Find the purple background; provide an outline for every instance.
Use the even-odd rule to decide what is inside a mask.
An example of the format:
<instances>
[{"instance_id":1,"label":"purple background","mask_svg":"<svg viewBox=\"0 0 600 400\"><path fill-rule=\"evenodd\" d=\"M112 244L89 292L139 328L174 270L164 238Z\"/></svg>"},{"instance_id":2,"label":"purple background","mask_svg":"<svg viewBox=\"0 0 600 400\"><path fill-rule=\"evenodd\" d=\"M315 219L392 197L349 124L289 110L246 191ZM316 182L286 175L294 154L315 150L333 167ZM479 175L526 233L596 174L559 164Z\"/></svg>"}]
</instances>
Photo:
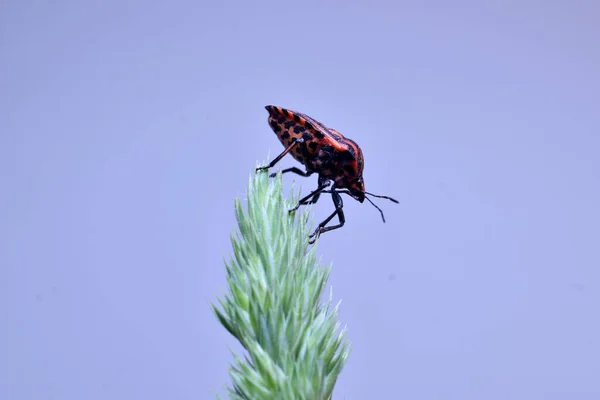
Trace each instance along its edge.
<instances>
[{"instance_id":1,"label":"purple background","mask_svg":"<svg viewBox=\"0 0 600 400\"><path fill-rule=\"evenodd\" d=\"M0 398L4 400L47 399L210 399L230 381L226 370L232 359L228 347L239 348L213 316L208 305L225 291L223 258L230 255L229 233L235 228L232 199L244 195L248 176L256 163L283 150L267 123L267 103L303 111L358 142L364 150L366 190L399 198L401 205L379 200L389 222L383 225L375 208L345 198L347 226L323 236L318 248L324 264L335 263L330 281L354 350L336 387L334 399L600 399L600 5L592 1L266 2L140 1L5 1L0 4L0 320ZM329 199L314 206L316 222L332 211ZM305 192L317 185L316 177L296 179ZM288 156L280 166L298 165Z\"/></svg>"}]
</instances>

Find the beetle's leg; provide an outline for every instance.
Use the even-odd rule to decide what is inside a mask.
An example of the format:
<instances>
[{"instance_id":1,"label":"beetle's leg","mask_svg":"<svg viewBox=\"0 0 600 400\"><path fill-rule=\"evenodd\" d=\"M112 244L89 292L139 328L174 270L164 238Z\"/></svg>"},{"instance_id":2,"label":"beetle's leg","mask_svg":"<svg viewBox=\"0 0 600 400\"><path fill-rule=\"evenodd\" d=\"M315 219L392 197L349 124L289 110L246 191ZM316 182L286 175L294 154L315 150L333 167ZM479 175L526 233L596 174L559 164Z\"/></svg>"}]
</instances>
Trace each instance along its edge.
<instances>
[{"instance_id":1,"label":"beetle's leg","mask_svg":"<svg viewBox=\"0 0 600 400\"><path fill-rule=\"evenodd\" d=\"M321 194L325 192L329 192L331 191L323 190L323 191L319 191L319 192L314 194L313 199L302 204L316 204L319 199ZM327 180L322 178L323 177L319 176L318 183L319 187L320 187L326 184L325 188L326 187L330 185L327 183L326 185Z\"/></svg>"},{"instance_id":2,"label":"beetle's leg","mask_svg":"<svg viewBox=\"0 0 600 400\"><path fill-rule=\"evenodd\" d=\"M340 228L345 224L345 217L343 211L343 202L341 197L338 192L332 189L331 191L332 199L336 209L330 216L320 223L314 232L309 237L309 244L313 244L322 233ZM325 226L338 214L339 224L327 227Z\"/></svg>"},{"instance_id":3,"label":"beetle's leg","mask_svg":"<svg viewBox=\"0 0 600 400\"><path fill-rule=\"evenodd\" d=\"M332 184L329 180L323 181L325 182L320 183L316 190L315 190L308 195L303 198L299 200L298 204L293 208L288 211L292 212L296 210L302 205L310 204L316 202L315 197L317 200L322 191L323 191ZM309 201L312 197L313 201Z\"/></svg>"},{"instance_id":4,"label":"beetle's leg","mask_svg":"<svg viewBox=\"0 0 600 400\"><path fill-rule=\"evenodd\" d=\"M304 177L308 177L313 174L313 171L309 172L307 171L303 171L296 167L292 167L284 169L280 172L283 174L288 172L292 172ZM275 177L277 173L273 173L269 175L271 176L269 177Z\"/></svg>"},{"instance_id":5,"label":"beetle's leg","mask_svg":"<svg viewBox=\"0 0 600 400\"><path fill-rule=\"evenodd\" d=\"M267 166L259 167L256 168L256 171L273 168L272 167L278 162L287 154L299 143L303 143L305 141L301 138L297 139L294 139L292 143L279 155Z\"/></svg>"}]
</instances>

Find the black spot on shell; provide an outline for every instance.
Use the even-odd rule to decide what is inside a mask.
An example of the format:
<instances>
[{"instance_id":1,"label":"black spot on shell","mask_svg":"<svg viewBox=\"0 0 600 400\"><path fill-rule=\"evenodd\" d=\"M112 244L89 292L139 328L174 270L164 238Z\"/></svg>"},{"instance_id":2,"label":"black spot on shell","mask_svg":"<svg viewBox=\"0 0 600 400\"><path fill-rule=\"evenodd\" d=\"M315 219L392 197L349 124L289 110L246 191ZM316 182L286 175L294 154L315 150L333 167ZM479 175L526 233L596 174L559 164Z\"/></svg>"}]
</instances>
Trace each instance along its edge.
<instances>
[{"instance_id":1,"label":"black spot on shell","mask_svg":"<svg viewBox=\"0 0 600 400\"><path fill-rule=\"evenodd\" d=\"M334 149L333 146L327 145L325 145L321 147L321 151L329 153L333 153Z\"/></svg>"},{"instance_id":2,"label":"black spot on shell","mask_svg":"<svg viewBox=\"0 0 600 400\"><path fill-rule=\"evenodd\" d=\"M275 123L271 125L273 130L275 133L279 133L282 129L282 128L279 124Z\"/></svg>"},{"instance_id":3,"label":"black spot on shell","mask_svg":"<svg viewBox=\"0 0 600 400\"><path fill-rule=\"evenodd\" d=\"M294 128L294 133L296 133L297 134L305 131L305 128L304 127L300 125L296 125Z\"/></svg>"},{"instance_id":4,"label":"black spot on shell","mask_svg":"<svg viewBox=\"0 0 600 400\"><path fill-rule=\"evenodd\" d=\"M315 132L315 136L316 138L321 139L325 137L325 136L320 130L316 130Z\"/></svg>"},{"instance_id":5,"label":"black spot on shell","mask_svg":"<svg viewBox=\"0 0 600 400\"><path fill-rule=\"evenodd\" d=\"M322 163L324 167L328 167L333 165L334 163L337 164L335 160L335 154L334 149L332 146L326 145L325 146L321 146L321 147L317 155L317 157L318 161Z\"/></svg>"},{"instance_id":6,"label":"black spot on shell","mask_svg":"<svg viewBox=\"0 0 600 400\"><path fill-rule=\"evenodd\" d=\"M358 148L358 146L355 142L350 139L346 139L348 138L345 139L347 143L346 143L348 151L351 153L354 158L356 158L356 153L355 148ZM348 144L349 143L351 144Z\"/></svg>"},{"instance_id":7,"label":"black spot on shell","mask_svg":"<svg viewBox=\"0 0 600 400\"><path fill-rule=\"evenodd\" d=\"M286 140L290 137L290 133L287 131L285 131L285 132L281 134L281 138L284 140Z\"/></svg>"},{"instance_id":8,"label":"black spot on shell","mask_svg":"<svg viewBox=\"0 0 600 400\"><path fill-rule=\"evenodd\" d=\"M351 153L353 152L347 151L343 151L339 153L339 161L342 163L350 162L355 160L354 154Z\"/></svg>"},{"instance_id":9,"label":"black spot on shell","mask_svg":"<svg viewBox=\"0 0 600 400\"><path fill-rule=\"evenodd\" d=\"M313 137L310 133L304 132L306 133L303 133L302 137L305 141L309 141L313 139Z\"/></svg>"},{"instance_id":10,"label":"black spot on shell","mask_svg":"<svg viewBox=\"0 0 600 400\"><path fill-rule=\"evenodd\" d=\"M284 116L279 116L279 119L278 117L277 121L279 124L283 124L286 120Z\"/></svg>"},{"instance_id":11,"label":"black spot on shell","mask_svg":"<svg viewBox=\"0 0 600 400\"><path fill-rule=\"evenodd\" d=\"M342 167L345 172L349 175L351 176L355 176L356 174L356 172L352 166L348 164L349 165L345 165Z\"/></svg>"},{"instance_id":12,"label":"black spot on shell","mask_svg":"<svg viewBox=\"0 0 600 400\"><path fill-rule=\"evenodd\" d=\"M294 121L287 121L286 123L285 121L284 127L287 129L291 128L292 126L296 125L296 122Z\"/></svg>"},{"instance_id":13,"label":"black spot on shell","mask_svg":"<svg viewBox=\"0 0 600 400\"><path fill-rule=\"evenodd\" d=\"M315 151L318 146L318 143L314 141L312 141L308 144L308 148L309 147L311 151Z\"/></svg>"}]
</instances>

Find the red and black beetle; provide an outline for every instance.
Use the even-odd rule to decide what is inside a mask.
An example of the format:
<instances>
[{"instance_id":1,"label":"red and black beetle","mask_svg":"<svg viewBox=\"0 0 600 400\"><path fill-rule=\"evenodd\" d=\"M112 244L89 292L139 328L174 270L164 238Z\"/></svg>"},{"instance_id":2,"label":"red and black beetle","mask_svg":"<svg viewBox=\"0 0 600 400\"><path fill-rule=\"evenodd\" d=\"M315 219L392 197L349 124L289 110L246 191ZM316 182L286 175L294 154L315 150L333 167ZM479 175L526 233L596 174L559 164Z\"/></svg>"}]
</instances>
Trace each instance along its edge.
<instances>
[{"instance_id":1,"label":"red and black beetle","mask_svg":"<svg viewBox=\"0 0 600 400\"><path fill-rule=\"evenodd\" d=\"M388 196L376 195L365 191L363 176L364 161L361 149L354 141L305 114L276 106L269 105L265 107L269 113L268 121L270 126L286 149L267 166L260 167L256 170L265 170L271 168L279 162L286 154L291 153L294 158L306 167L306 172L294 167L284 169L282 173L292 172L305 177L318 173L318 188L300 200L290 212L297 210L301 205L317 203L321 193L331 193L335 209L333 213L318 225L317 229L309 237L309 243L313 243L321 233L341 228L345 222L341 193L347 194L362 204L366 198L380 212L384 223L385 218L381 209L370 200L366 195L390 200L398 204L398 201ZM339 224L325 227L338 214Z\"/></svg>"}]
</instances>

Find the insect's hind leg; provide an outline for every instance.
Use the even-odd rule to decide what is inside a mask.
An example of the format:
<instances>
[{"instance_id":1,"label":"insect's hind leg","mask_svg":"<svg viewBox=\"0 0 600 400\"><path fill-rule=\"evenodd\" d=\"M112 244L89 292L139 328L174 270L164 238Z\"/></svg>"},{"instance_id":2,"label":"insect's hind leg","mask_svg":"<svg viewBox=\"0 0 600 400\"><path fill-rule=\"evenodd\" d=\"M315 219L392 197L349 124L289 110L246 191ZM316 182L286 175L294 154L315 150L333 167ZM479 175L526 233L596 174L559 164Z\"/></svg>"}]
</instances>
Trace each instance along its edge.
<instances>
[{"instance_id":1,"label":"insect's hind leg","mask_svg":"<svg viewBox=\"0 0 600 400\"><path fill-rule=\"evenodd\" d=\"M336 209L333 213L322 222L318 226L314 232L309 236L309 244L313 244L322 233L333 230L338 229L344 226L345 222L345 216L343 210L343 202L341 197L339 193L332 189L331 191L332 199ZM339 221L337 225L326 227L327 223L329 223L337 214Z\"/></svg>"},{"instance_id":2,"label":"insect's hind leg","mask_svg":"<svg viewBox=\"0 0 600 400\"><path fill-rule=\"evenodd\" d=\"M263 170L267 170L271 168L275 165L299 143L303 143L305 141L301 138L299 139L294 139L294 140L283 152L270 162L270 164L266 166L258 167L257 166L256 171Z\"/></svg>"}]
</instances>

